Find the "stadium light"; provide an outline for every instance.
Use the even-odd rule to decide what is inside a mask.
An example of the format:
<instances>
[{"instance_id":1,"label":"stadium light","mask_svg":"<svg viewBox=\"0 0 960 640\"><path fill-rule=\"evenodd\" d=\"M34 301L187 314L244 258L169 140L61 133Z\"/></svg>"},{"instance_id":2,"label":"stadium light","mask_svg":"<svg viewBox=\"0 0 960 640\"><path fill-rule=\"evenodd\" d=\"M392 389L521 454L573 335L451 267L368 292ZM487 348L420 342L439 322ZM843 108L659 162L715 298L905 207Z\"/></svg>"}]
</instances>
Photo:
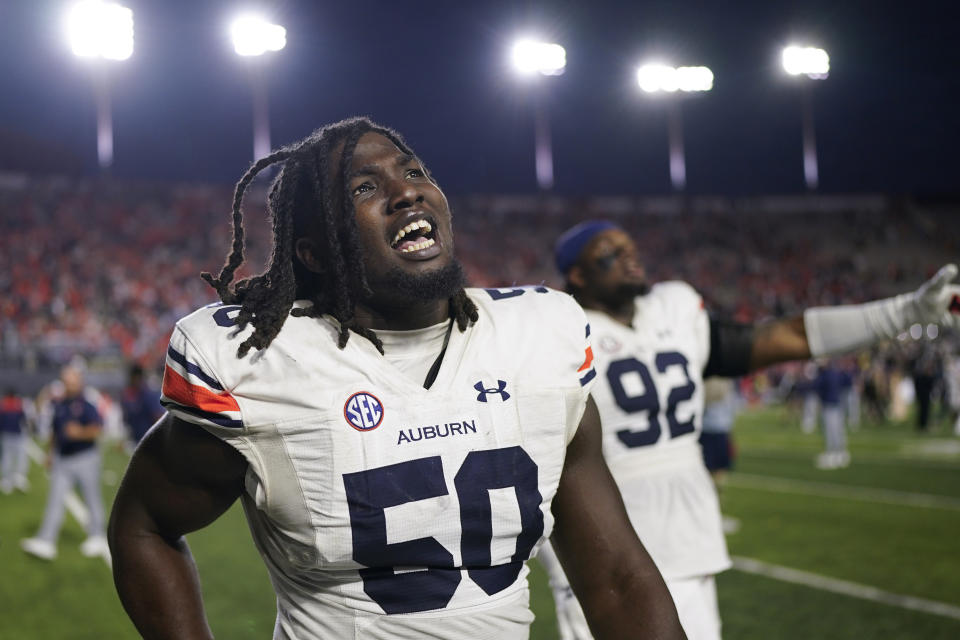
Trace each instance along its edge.
<instances>
[{"instance_id":1,"label":"stadium light","mask_svg":"<svg viewBox=\"0 0 960 640\"><path fill-rule=\"evenodd\" d=\"M828 77L830 66L829 56L826 51L820 48L791 45L784 48L782 52L782 66L789 75L805 75L809 78L821 80Z\"/></svg>"},{"instance_id":2,"label":"stadium light","mask_svg":"<svg viewBox=\"0 0 960 640\"><path fill-rule=\"evenodd\" d=\"M132 56L134 48L134 31L133 10L115 3L98 0L84 0L71 5L67 10L65 23L67 39L72 53L77 57L99 61L124 61ZM114 156L112 115L108 69L96 64L93 70L97 118L97 146L98 162L101 170L106 170L112 165Z\"/></svg>"},{"instance_id":3,"label":"stadium light","mask_svg":"<svg viewBox=\"0 0 960 640\"><path fill-rule=\"evenodd\" d=\"M830 62L829 54L823 49L809 46L789 45L781 51L781 61L784 71L791 76L803 76L812 80L824 80L829 76ZM801 89L801 98L804 178L808 191L817 189L819 180L812 96L812 86L807 82L803 82Z\"/></svg>"},{"instance_id":4,"label":"stadium light","mask_svg":"<svg viewBox=\"0 0 960 640\"><path fill-rule=\"evenodd\" d=\"M236 18L230 25L230 35L236 54L250 60L249 68L253 103L253 145L254 161L270 154L271 144L268 93L261 60L267 52L277 52L286 47L286 29L282 26L274 24L259 16L253 15L243 15Z\"/></svg>"},{"instance_id":5,"label":"stadium light","mask_svg":"<svg viewBox=\"0 0 960 640\"><path fill-rule=\"evenodd\" d=\"M99 0L85 0L72 5L68 10L66 23L67 35L72 52L78 57L87 58L97 58L121 61L131 57L134 47L133 11L120 5Z\"/></svg>"},{"instance_id":6,"label":"stadium light","mask_svg":"<svg viewBox=\"0 0 960 640\"><path fill-rule=\"evenodd\" d=\"M566 65L566 51L561 45L532 39L520 39L515 42L510 51L510 57L513 68L519 74L526 77L547 76L557 76L564 73ZM537 86L534 99L535 169L539 188L544 191L552 189L554 182L554 175L551 136L548 114L544 98L539 93L546 90Z\"/></svg>"},{"instance_id":7,"label":"stadium light","mask_svg":"<svg viewBox=\"0 0 960 640\"><path fill-rule=\"evenodd\" d=\"M246 14L235 19L230 27L231 37L236 54L244 57L259 56L269 51L281 51L286 45L286 29L282 26L271 23L260 17Z\"/></svg>"},{"instance_id":8,"label":"stadium light","mask_svg":"<svg viewBox=\"0 0 960 640\"><path fill-rule=\"evenodd\" d=\"M640 89L647 94L663 93L667 94L707 92L713 89L714 76L712 71L706 66L675 67L660 63L646 63L636 69L636 78ZM672 184L675 190L684 191L686 183L686 175L681 106L679 100L669 100L667 106L667 115L670 175Z\"/></svg>"},{"instance_id":9,"label":"stadium light","mask_svg":"<svg viewBox=\"0 0 960 640\"><path fill-rule=\"evenodd\" d=\"M713 88L714 75L710 69L702 66L692 67L676 67L660 64L645 64L637 69L637 80L641 90L647 93L667 92L672 93L679 91L684 92L699 92L708 91Z\"/></svg>"},{"instance_id":10,"label":"stadium light","mask_svg":"<svg viewBox=\"0 0 960 640\"><path fill-rule=\"evenodd\" d=\"M511 58L514 68L523 75L532 75L538 73L545 76L552 76L564 74L566 63L566 51L560 44L549 43L526 39L515 42L511 52Z\"/></svg>"}]
</instances>

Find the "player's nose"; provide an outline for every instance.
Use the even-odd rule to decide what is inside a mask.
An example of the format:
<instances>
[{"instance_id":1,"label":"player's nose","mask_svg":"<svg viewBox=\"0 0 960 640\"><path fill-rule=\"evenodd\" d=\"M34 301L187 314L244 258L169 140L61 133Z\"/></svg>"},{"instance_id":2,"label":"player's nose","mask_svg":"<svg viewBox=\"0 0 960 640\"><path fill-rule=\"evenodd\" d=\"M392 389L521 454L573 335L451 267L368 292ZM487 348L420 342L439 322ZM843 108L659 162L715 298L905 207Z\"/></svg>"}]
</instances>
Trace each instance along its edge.
<instances>
[{"instance_id":1,"label":"player's nose","mask_svg":"<svg viewBox=\"0 0 960 640\"><path fill-rule=\"evenodd\" d=\"M424 197L418 185L406 180L392 180L389 185L389 209L391 213L410 208L423 201Z\"/></svg>"}]
</instances>

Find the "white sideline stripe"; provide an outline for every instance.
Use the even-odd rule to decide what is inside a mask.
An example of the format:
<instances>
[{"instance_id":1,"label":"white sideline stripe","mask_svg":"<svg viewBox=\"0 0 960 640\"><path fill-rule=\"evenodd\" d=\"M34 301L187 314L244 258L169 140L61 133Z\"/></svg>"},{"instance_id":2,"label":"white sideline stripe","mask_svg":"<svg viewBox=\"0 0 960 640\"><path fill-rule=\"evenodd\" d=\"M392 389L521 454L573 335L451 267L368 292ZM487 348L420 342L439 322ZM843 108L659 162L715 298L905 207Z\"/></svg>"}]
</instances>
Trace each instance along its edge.
<instances>
[{"instance_id":1,"label":"white sideline stripe","mask_svg":"<svg viewBox=\"0 0 960 640\"><path fill-rule=\"evenodd\" d=\"M919 455L904 453L886 453L856 451L856 462L871 465L905 467L936 470L956 470L957 456L952 454L948 455ZM751 447L748 452L742 452L747 456L768 460L783 461L809 460L816 456L819 451L805 451L800 454L793 452L785 453L784 448L774 447Z\"/></svg>"},{"instance_id":2,"label":"white sideline stripe","mask_svg":"<svg viewBox=\"0 0 960 640\"><path fill-rule=\"evenodd\" d=\"M888 592L874 587L799 570L763 562L755 559L735 556L732 560L734 569L747 573L763 576L791 583L902 608L960 620L960 607L951 604L905 595Z\"/></svg>"},{"instance_id":3,"label":"white sideline stripe","mask_svg":"<svg viewBox=\"0 0 960 640\"><path fill-rule=\"evenodd\" d=\"M960 510L960 499L954 497L866 487L860 487L831 483L793 479L734 471L727 476L723 483L728 486L768 491L820 496L843 499L867 501L893 505L944 509L951 510Z\"/></svg>"},{"instance_id":4,"label":"white sideline stripe","mask_svg":"<svg viewBox=\"0 0 960 640\"><path fill-rule=\"evenodd\" d=\"M89 521L89 513L84 505L72 488L68 493L65 499L65 505L68 511L74 518L82 528L86 529ZM43 451L31 438L26 438L26 445L27 453L33 462L44 468L44 473L49 475L45 467L45 455Z\"/></svg>"}]
</instances>

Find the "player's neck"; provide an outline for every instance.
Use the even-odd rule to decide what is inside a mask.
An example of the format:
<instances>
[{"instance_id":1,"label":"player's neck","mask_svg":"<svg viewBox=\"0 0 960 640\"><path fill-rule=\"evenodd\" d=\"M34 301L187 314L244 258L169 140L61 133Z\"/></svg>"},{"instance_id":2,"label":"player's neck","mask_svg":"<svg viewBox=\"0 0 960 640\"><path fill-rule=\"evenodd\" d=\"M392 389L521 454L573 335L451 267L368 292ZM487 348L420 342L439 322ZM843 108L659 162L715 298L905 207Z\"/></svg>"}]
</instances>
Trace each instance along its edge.
<instances>
[{"instance_id":1,"label":"player's neck","mask_svg":"<svg viewBox=\"0 0 960 640\"><path fill-rule=\"evenodd\" d=\"M387 330L400 331L420 329L436 325L449 318L449 299L430 301L419 301L415 303L401 306L375 306L364 304L357 304L355 311L356 322L364 327L375 330Z\"/></svg>"}]
</instances>

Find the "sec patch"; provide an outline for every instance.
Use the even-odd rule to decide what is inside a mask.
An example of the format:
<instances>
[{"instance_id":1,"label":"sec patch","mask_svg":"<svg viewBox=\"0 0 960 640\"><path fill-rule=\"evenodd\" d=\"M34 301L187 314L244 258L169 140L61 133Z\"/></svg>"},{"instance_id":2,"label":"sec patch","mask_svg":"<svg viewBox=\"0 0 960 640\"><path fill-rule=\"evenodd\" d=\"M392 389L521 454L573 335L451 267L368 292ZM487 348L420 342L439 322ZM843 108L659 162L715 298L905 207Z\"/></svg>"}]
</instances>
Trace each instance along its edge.
<instances>
[{"instance_id":1,"label":"sec patch","mask_svg":"<svg viewBox=\"0 0 960 640\"><path fill-rule=\"evenodd\" d=\"M344 407L344 418L350 426L359 431L369 431L375 429L381 424L384 414L384 406L377 397L364 391L352 394L346 401Z\"/></svg>"}]
</instances>

